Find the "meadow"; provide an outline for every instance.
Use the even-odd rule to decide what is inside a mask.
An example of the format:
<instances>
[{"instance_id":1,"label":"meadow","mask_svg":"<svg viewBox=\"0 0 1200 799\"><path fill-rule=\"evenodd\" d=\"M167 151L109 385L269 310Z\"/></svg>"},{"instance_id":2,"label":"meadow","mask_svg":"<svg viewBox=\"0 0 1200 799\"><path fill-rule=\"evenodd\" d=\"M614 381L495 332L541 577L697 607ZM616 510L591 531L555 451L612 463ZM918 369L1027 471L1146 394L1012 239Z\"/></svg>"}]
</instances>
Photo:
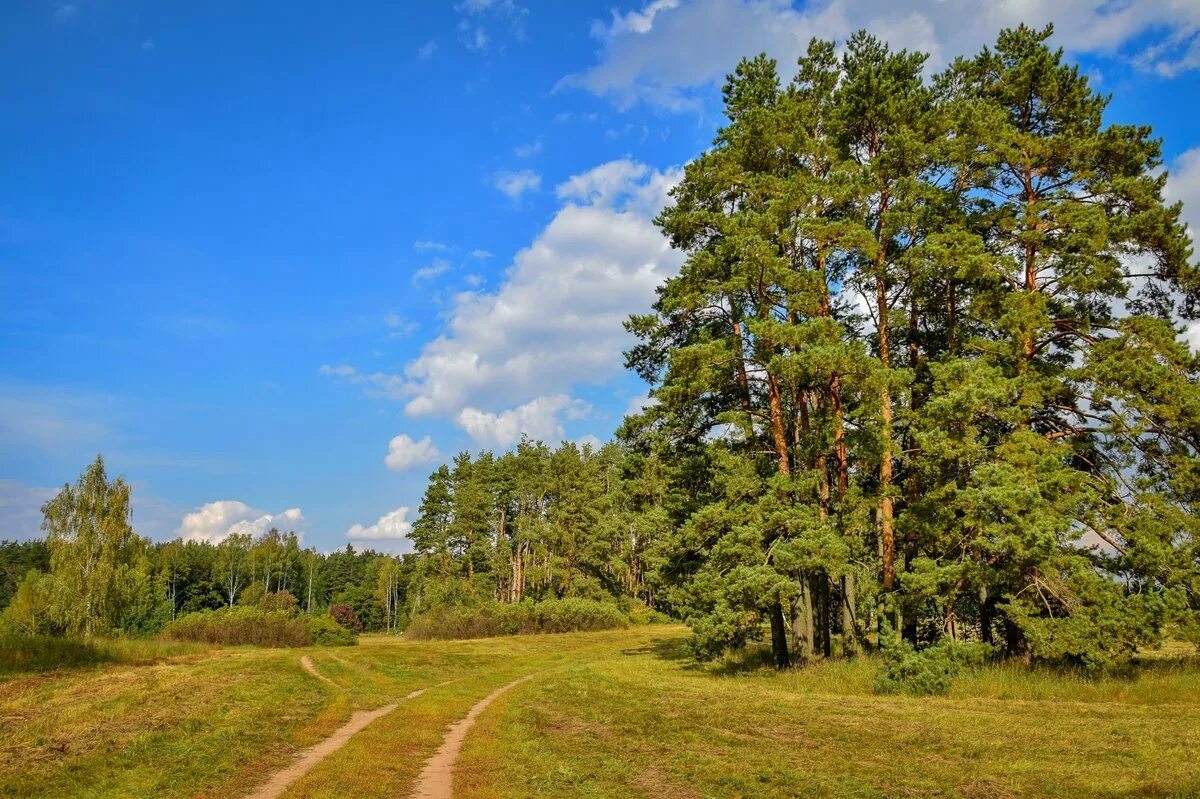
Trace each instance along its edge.
<instances>
[{"instance_id":1,"label":"meadow","mask_svg":"<svg viewBox=\"0 0 1200 799\"><path fill-rule=\"evenodd\" d=\"M223 799L247 796L304 749L331 734L356 711L380 708L420 688L429 689L373 722L286 790L283 797L401 797L410 795L423 763L439 747L446 729L493 689L532 674L484 711L468 734L453 775L454 796L469 799L508 797L966 797L1191 796L1200 794L1200 665L1191 649L1160 653L1120 672L1100 675L999 664L967 670L944 697L880 696L872 690L878 660L865 656L781 672L769 668L758 651L702 666L684 655L682 627L646 626L624 630L451 641L414 641L366 634L355 647L290 649L166 645L156 658L151 643L108 663L37 673L11 674L0 683L0 795L7 797L197 797ZM305 655L323 680L301 667Z\"/></svg>"}]
</instances>

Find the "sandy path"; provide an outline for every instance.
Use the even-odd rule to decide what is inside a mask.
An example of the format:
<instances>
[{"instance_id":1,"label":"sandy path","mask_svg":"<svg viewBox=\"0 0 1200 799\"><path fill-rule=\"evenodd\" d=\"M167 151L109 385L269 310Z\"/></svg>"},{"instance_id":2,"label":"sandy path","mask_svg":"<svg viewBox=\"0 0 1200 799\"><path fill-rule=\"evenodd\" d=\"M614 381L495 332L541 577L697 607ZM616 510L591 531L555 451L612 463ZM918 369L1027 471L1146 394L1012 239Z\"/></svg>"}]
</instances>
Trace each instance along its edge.
<instances>
[{"instance_id":1,"label":"sandy path","mask_svg":"<svg viewBox=\"0 0 1200 799\"><path fill-rule=\"evenodd\" d=\"M444 737L442 745L426 763L417 780L411 799L452 799L453 768L466 735L480 714L496 699L507 691L537 675L530 674L498 688L474 705L465 717L451 726Z\"/></svg>"},{"instance_id":2,"label":"sandy path","mask_svg":"<svg viewBox=\"0 0 1200 799\"><path fill-rule=\"evenodd\" d=\"M320 673L316 668L308 655L305 655L300 658L300 665L309 673L318 679L340 690L340 687L330 678Z\"/></svg>"},{"instance_id":3,"label":"sandy path","mask_svg":"<svg viewBox=\"0 0 1200 799\"><path fill-rule=\"evenodd\" d=\"M355 735L375 720L395 710L401 702L413 699L423 694L429 688L422 688L409 693L398 702L370 711L360 711L353 713L349 721L329 736L303 752L293 764L277 772L255 792L249 795L246 799L276 799L295 781L307 773L324 759L342 747ZM300 661L303 668L314 676L338 688L337 684L317 670L308 656L303 656Z\"/></svg>"}]
</instances>

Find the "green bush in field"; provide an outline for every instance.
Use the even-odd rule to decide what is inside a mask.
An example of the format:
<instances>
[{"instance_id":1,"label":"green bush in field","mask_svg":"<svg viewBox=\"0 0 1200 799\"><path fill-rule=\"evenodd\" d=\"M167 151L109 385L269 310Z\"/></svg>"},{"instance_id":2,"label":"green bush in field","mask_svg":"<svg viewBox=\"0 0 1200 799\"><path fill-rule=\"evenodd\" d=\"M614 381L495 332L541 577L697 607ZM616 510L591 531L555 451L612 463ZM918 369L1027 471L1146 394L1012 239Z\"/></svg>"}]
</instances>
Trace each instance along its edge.
<instances>
[{"instance_id":1,"label":"green bush in field","mask_svg":"<svg viewBox=\"0 0 1200 799\"><path fill-rule=\"evenodd\" d=\"M624 609L624 613L632 624L637 625L662 624L670 623L671 619L667 615L648 606L642 602L638 601L629 602L629 607Z\"/></svg>"},{"instance_id":2,"label":"green bush in field","mask_svg":"<svg viewBox=\"0 0 1200 799\"><path fill-rule=\"evenodd\" d=\"M185 640L227 645L248 644L271 647L292 647L305 646L311 643L312 638L308 625L304 619L294 618L286 613L264 611L257 607L236 606L232 608L201 611L184 616L166 626L162 633L164 637L175 640Z\"/></svg>"},{"instance_id":3,"label":"green bush in field","mask_svg":"<svg viewBox=\"0 0 1200 799\"><path fill-rule=\"evenodd\" d=\"M295 616L298 612L298 599L286 589L280 591L264 594L258 603L258 607L265 612L277 612L284 613L290 616Z\"/></svg>"},{"instance_id":4,"label":"green bush in field","mask_svg":"<svg viewBox=\"0 0 1200 799\"><path fill-rule=\"evenodd\" d=\"M631 622L614 604L579 598L567 598L535 602L527 600L519 603L486 603L477 605L442 607L427 612L413 621L405 633L408 637L422 639L455 639L489 637L503 635L567 632L626 628Z\"/></svg>"},{"instance_id":5,"label":"green bush in field","mask_svg":"<svg viewBox=\"0 0 1200 799\"><path fill-rule=\"evenodd\" d=\"M906 693L917 696L945 695L949 690L955 677L963 668L982 665L992 649L988 645L976 642L966 643L945 642L919 650L905 640L884 648L884 662L877 673L874 686L877 694Z\"/></svg>"},{"instance_id":6,"label":"green bush in field","mask_svg":"<svg viewBox=\"0 0 1200 799\"><path fill-rule=\"evenodd\" d=\"M305 616L311 638L311 643L320 646L351 646L357 644L357 634L341 625L329 615Z\"/></svg>"}]
</instances>

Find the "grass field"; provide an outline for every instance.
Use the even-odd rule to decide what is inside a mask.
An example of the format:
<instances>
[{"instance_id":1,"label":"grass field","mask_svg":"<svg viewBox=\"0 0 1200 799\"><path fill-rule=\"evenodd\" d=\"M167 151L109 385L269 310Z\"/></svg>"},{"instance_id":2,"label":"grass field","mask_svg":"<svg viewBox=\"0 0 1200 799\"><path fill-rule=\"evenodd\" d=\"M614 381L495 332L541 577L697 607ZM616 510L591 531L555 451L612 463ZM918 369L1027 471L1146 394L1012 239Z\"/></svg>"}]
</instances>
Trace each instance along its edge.
<instances>
[{"instance_id":1,"label":"grass field","mask_svg":"<svg viewBox=\"0 0 1200 799\"><path fill-rule=\"evenodd\" d=\"M1200 781L1200 665L1194 658L1158 657L1124 675L1096 678L996 665L963 675L944 699L877 696L870 690L877 663L868 657L779 674L748 661L700 667L684 658L680 628L647 627L608 632L429 643L365 636L358 647L308 650L206 649L101 665L0 681L0 797L243 797L302 749L334 731L354 710L379 708L420 687L436 686L372 724L289 789L287 797L404 797L448 726L494 688L530 673L539 673L492 704L468 735L455 775L456 797L834 797L1199 796ZM320 681L299 667L304 653L336 686Z\"/></svg>"}]
</instances>

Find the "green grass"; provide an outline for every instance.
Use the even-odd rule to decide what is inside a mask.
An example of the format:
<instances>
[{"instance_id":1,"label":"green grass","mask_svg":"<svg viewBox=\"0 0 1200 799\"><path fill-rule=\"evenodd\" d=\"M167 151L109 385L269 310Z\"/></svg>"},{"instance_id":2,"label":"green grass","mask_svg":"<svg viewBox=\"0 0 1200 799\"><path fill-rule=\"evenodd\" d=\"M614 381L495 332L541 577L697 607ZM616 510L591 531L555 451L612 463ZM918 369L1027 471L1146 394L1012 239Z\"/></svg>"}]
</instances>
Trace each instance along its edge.
<instances>
[{"instance_id":1,"label":"green grass","mask_svg":"<svg viewBox=\"0 0 1200 799\"><path fill-rule=\"evenodd\" d=\"M677 640L582 663L530 685L500 712L488 716L466 746L457 796L467 799L534 796L547 797L1069 797L1200 796L1200 663L1157 659L1118 676L1101 677L991 665L964 674L944 699L875 695L871 688L878 661L874 658L829 662L782 674L738 664L700 668L686 660Z\"/></svg>"},{"instance_id":2,"label":"green grass","mask_svg":"<svg viewBox=\"0 0 1200 799\"><path fill-rule=\"evenodd\" d=\"M871 691L877 660L834 661L783 674L761 667L757 655L701 668L684 657L682 628L636 627L628 630L422 643L367 635L353 648L203 650L12 679L0 684L0 797L193 797L235 799L346 720L353 710L380 707L419 687L436 686L374 723L291 788L289 799L376 798L406 796L425 758L437 748L445 728L494 688L533 671L542 673L503 696L483 714L468 738L455 776L458 799L517 797L1071 797L1200 796L1200 666L1193 657L1161 656L1110 677L992 665L962 674L947 697L877 696ZM297 660L306 653L336 689L303 672Z\"/></svg>"}]
</instances>

